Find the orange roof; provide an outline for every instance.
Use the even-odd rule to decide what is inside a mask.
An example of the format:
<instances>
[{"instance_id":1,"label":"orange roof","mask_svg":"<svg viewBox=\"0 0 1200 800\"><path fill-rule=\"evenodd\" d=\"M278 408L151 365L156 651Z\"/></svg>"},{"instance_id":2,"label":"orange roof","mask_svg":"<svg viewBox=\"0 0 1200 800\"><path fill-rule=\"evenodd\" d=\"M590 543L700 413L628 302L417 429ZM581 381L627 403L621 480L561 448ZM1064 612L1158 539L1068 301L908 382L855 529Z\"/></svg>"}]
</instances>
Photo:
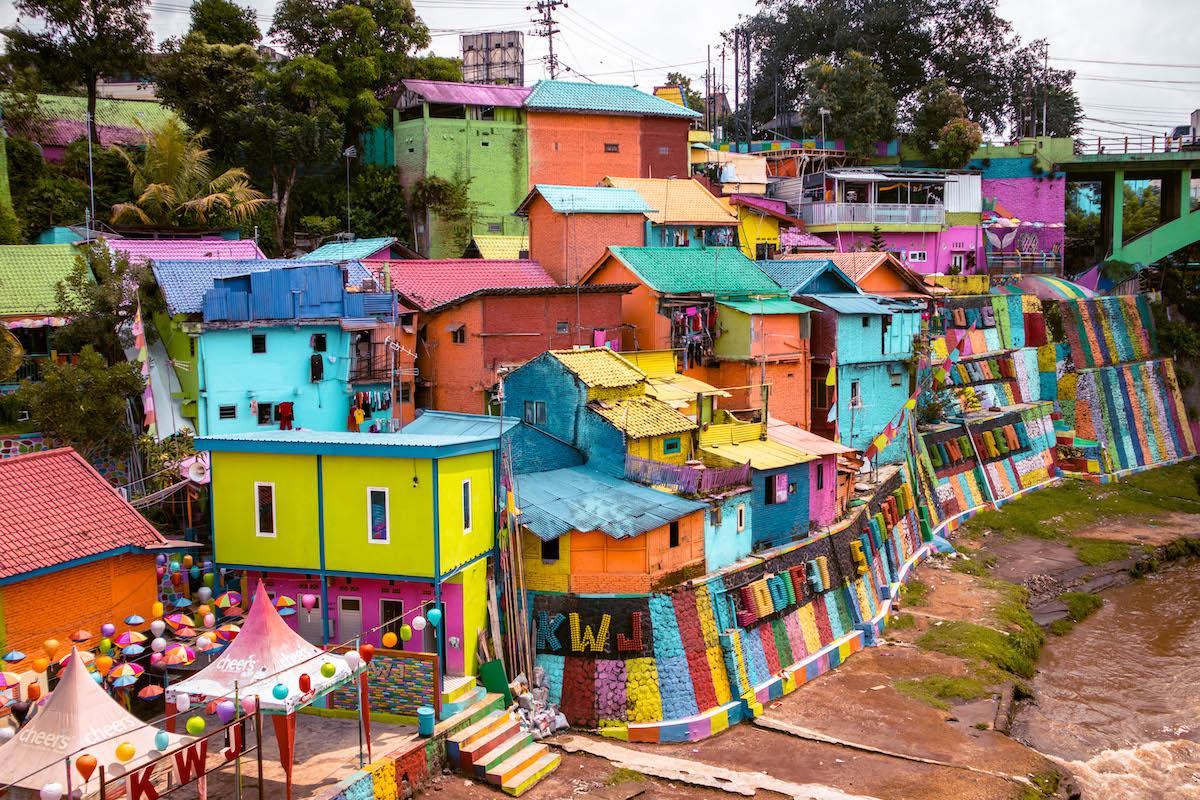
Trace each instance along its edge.
<instances>
[{"instance_id":1,"label":"orange roof","mask_svg":"<svg viewBox=\"0 0 1200 800\"><path fill-rule=\"evenodd\" d=\"M824 253L820 256L831 261L865 291L888 296L911 297L928 297L931 293L920 278L903 264L893 254L886 252L856 252L852 253ZM886 264L889 269L908 289L888 289L870 282L864 283L873 272Z\"/></svg>"},{"instance_id":2,"label":"orange roof","mask_svg":"<svg viewBox=\"0 0 1200 800\"><path fill-rule=\"evenodd\" d=\"M710 193L704 186L694 179L608 177L602 182L609 186L636 190L653 210L645 215L656 224L737 225L737 217L727 204Z\"/></svg>"}]
</instances>

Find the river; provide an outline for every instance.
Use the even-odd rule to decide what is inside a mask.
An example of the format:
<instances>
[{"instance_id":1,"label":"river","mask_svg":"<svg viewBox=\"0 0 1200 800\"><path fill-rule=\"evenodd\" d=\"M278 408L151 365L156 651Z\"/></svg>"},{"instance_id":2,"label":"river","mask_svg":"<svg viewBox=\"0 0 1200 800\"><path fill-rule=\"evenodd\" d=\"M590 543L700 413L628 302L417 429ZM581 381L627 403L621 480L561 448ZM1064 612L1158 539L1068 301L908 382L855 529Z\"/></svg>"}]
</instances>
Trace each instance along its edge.
<instances>
[{"instance_id":1,"label":"river","mask_svg":"<svg viewBox=\"0 0 1200 800\"><path fill-rule=\"evenodd\" d=\"M1200 800L1200 563L1166 569L1133 583L1104 593L1105 605L1064 637L1049 637L1033 685L1038 704L1026 704L1019 714L1012 733L1019 739L1048 756L1074 774L1086 800Z\"/></svg>"}]
</instances>

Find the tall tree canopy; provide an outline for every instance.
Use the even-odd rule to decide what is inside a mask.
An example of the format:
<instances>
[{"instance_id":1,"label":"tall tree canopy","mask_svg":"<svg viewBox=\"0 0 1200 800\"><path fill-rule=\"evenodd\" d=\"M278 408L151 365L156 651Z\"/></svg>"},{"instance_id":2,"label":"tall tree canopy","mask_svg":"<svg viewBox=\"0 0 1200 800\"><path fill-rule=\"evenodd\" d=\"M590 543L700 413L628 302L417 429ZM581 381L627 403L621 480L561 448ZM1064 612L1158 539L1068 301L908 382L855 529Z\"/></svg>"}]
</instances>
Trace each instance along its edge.
<instances>
[{"instance_id":1,"label":"tall tree canopy","mask_svg":"<svg viewBox=\"0 0 1200 800\"><path fill-rule=\"evenodd\" d=\"M191 24L190 32L202 34L209 43L230 45L245 44L255 45L261 38L261 32L257 25L255 12L250 8L246 8L228 0L196 0L190 8Z\"/></svg>"},{"instance_id":2,"label":"tall tree canopy","mask_svg":"<svg viewBox=\"0 0 1200 800\"><path fill-rule=\"evenodd\" d=\"M807 88L800 109L803 123L808 130L821 131L821 108L829 112L825 129L827 138L843 139L848 150L865 155L871 154L875 141L889 138L894 131L896 105L882 70L864 54L852 50L832 60L816 59L805 67L802 76Z\"/></svg>"},{"instance_id":3,"label":"tall tree canopy","mask_svg":"<svg viewBox=\"0 0 1200 800\"><path fill-rule=\"evenodd\" d=\"M41 30L33 31L18 26L2 31L8 40L8 57L17 66L33 66L48 83L66 88L82 85L87 92L89 119L88 132L92 141L99 142L95 119L97 83L101 77L128 72L139 73L152 46L148 25L147 0L15 0L17 13L37 19Z\"/></svg>"}]
</instances>

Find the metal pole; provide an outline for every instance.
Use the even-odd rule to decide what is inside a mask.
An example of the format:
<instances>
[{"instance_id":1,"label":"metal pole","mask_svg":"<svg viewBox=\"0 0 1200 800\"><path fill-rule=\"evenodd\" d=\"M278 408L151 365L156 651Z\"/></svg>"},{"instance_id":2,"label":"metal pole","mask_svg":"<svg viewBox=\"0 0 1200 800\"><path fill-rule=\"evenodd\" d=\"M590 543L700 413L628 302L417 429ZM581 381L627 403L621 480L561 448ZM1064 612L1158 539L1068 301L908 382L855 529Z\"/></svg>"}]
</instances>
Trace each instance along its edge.
<instances>
[{"instance_id":1,"label":"metal pole","mask_svg":"<svg viewBox=\"0 0 1200 800\"><path fill-rule=\"evenodd\" d=\"M261 723L262 717L260 703L260 699L256 695L255 700L255 709L254 714L255 720L256 752L258 772L258 800L264 800L263 774L262 757L262 740Z\"/></svg>"},{"instance_id":2,"label":"metal pole","mask_svg":"<svg viewBox=\"0 0 1200 800\"><path fill-rule=\"evenodd\" d=\"M359 767L362 768L364 762L363 755L363 719L362 696L361 685L360 681L356 679L356 692L358 695L358 730L359 752ZM360 638L356 636L354 645L357 652L361 645Z\"/></svg>"},{"instance_id":3,"label":"metal pole","mask_svg":"<svg viewBox=\"0 0 1200 800\"><path fill-rule=\"evenodd\" d=\"M89 233L88 237L90 241L90 231L94 227L95 211L94 184L93 161L93 146L91 132L94 121L90 112L85 115L88 123L87 130L88 156L89 194L89 211L90 215L89 222L84 230Z\"/></svg>"},{"instance_id":4,"label":"metal pole","mask_svg":"<svg viewBox=\"0 0 1200 800\"><path fill-rule=\"evenodd\" d=\"M237 754L235 763L236 793L237 800L241 800L242 794L241 753L242 748L236 740L237 732L236 728L233 729ZM239 681L235 680L234 691L235 714L238 714L241 710L239 699ZM236 724L244 727L244 720L238 720Z\"/></svg>"},{"instance_id":5,"label":"metal pole","mask_svg":"<svg viewBox=\"0 0 1200 800\"><path fill-rule=\"evenodd\" d=\"M1048 126L1047 127L1048 113L1048 88L1049 76L1048 57L1049 47L1047 43L1045 54L1045 59L1043 77L1043 103L1042 126L1042 133L1043 137L1047 136Z\"/></svg>"},{"instance_id":6,"label":"metal pole","mask_svg":"<svg viewBox=\"0 0 1200 800\"><path fill-rule=\"evenodd\" d=\"M351 222L350 218L351 214L350 191L350 163L349 148L345 153L345 160L346 168L345 172L346 178L346 208L347 230L348 235L351 231Z\"/></svg>"}]
</instances>

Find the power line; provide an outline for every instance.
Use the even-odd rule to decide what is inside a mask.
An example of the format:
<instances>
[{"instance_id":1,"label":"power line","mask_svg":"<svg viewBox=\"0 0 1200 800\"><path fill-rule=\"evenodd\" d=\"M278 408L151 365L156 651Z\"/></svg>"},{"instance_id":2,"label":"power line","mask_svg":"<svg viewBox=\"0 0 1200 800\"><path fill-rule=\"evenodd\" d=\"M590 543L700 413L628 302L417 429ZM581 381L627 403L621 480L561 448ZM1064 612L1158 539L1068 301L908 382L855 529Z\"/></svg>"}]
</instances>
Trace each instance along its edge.
<instances>
[{"instance_id":1,"label":"power line","mask_svg":"<svg viewBox=\"0 0 1200 800\"><path fill-rule=\"evenodd\" d=\"M554 35L560 32L556 25L553 13L558 7L566 8L568 3L564 0L538 0L534 4L526 6L526 10L531 11L536 10L541 16L532 20L538 28L533 34L547 39L548 45L548 54L545 61L550 79L556 79L559 67L558 61L554 51Z\"/></svg>"},{"instance_id":2,"label":"power line","mask_svg":"<svg viewBox=\"0 0 1200 800\"><path fill-rule=\"evenodd\" d=\"M1157 62L1147 62L1125 61L1093 59L1083 59L1051 56L1049 60L1056 61L1078 63L1144 67L1190 69L1200 69L1200 64L1184 64Z\"/></svg>"}]
</instances>

